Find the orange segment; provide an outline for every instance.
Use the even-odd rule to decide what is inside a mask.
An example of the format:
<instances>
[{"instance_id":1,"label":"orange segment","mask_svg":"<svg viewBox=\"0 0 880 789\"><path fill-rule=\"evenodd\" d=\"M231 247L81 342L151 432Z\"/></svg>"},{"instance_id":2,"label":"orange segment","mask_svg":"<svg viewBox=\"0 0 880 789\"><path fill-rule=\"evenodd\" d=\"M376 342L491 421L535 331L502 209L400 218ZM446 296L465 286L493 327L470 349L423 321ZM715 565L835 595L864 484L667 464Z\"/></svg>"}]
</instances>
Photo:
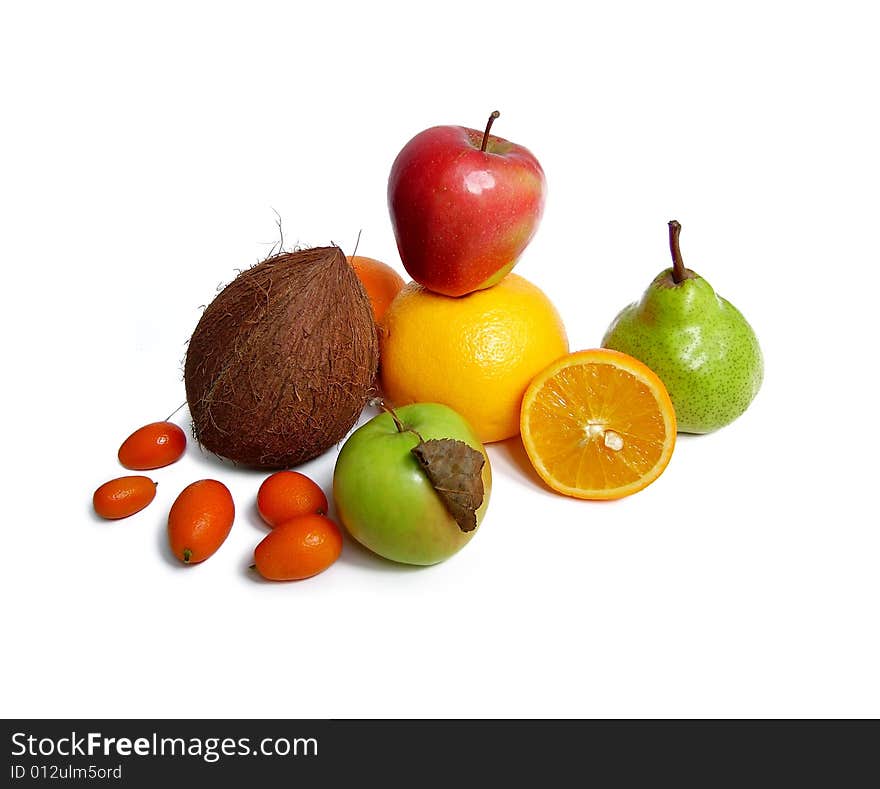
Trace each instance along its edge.
<instances>
[{"instance_id":1,"label":"orange segment","mask_svg":"<svg viewBox=\"0 0 880 789\"><path fill-rule=\"evenodd\" d=\"M570 354L549 365L533 379L524 396L521 411L521 436L527 454L538 475L555 491L582 499L616 499L639 491L655 480L665 469L673 452L676 436L675 411L664 385L654 372L643 363L625 354L607 349L594 349Z\"/></svg>"}]
</instances>

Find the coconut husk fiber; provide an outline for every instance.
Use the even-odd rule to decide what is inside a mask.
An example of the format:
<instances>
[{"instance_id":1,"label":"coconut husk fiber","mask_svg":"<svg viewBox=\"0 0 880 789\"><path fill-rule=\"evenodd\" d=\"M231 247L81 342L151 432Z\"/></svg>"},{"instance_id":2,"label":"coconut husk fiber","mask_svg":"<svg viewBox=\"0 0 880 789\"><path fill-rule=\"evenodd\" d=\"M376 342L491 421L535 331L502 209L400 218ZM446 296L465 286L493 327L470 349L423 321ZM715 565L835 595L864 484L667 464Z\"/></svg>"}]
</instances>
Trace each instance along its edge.
<instances>
[{"instance_id":1,"label":"coconut husk fiber","mask_svg":"<svg viewBox=\"0 0 880 789\"><path fill-rule=\"evenodd\" d=\"M340 249L333 245L277 254L238 275L206 308L188 344L184 373L187 398L197 440L206 449L238 463L259 468L288 468L312 459L343 439L357 420L372 391L378 360L378 345L372 310L365 290Z\"/></svg>"}]
</instances>

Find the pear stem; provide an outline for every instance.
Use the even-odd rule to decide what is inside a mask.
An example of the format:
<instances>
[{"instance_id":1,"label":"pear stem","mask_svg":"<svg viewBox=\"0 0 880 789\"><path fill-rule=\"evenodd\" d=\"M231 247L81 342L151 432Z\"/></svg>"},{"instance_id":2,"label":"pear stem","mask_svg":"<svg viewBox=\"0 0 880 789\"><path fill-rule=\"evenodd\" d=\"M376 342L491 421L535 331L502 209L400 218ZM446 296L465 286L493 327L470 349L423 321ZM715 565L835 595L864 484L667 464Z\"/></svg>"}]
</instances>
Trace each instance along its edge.
<instances>
[{"instance_id":1,"label":"pear stem","mask_svg":"<svg viewBox=\"0 0 880 789\"><path fill-rule=\"evenodd\" d=\"M484 133L480 150L481 152L485 152L487 147L490 130L494 122L500 115L499 111L495 110L490 114Z\"/></svg>"},{"instance_id":2,"label":"pear stem","mask_svg":"<svg viewBox=\"0 0 880 789\"><path fill-rule=\"evenodd\" d=\"M669 231L669 239L670 249L673 261L672 278L677 285L689 277L686 270L680 250L679 239L681 231L681 224L676 220L668 221Z\"/></svg>"}]
</instances>

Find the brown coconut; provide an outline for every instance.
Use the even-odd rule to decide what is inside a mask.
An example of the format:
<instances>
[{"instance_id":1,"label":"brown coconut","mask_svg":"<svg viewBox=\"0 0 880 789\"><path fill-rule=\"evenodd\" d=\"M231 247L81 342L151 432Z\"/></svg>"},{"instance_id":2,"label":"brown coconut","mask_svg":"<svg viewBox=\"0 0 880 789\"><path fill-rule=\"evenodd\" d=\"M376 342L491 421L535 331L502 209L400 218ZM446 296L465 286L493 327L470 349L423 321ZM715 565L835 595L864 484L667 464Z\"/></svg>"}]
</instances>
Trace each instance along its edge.
<instances>
[{"instance_id":1,"label":"brown coconut","mask_svg":"<svg viewBox=\"0 0 880 789\"><path fill-rule=\"evenodd\" d=\"M287 468L314 458L341 440L355 423L370 395L378 362L378 345L371 307L365 290L339 247L329 246L276 255L243 272L218 294L203 314L188 345L184 370L186 394L198 442L213 453L245 465L262 468Z\"/></svg>"}]
</instances>

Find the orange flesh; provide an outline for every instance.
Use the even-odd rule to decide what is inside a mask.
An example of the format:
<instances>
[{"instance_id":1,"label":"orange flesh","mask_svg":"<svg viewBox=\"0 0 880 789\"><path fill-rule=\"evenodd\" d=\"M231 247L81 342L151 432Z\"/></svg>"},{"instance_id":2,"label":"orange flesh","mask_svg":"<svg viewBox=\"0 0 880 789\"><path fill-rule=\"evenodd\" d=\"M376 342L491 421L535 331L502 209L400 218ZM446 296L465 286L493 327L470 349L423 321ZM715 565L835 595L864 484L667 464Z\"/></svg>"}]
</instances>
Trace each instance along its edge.
<instances>
[{"instance_id":1,"label":"orange flesh","mask_svg":"<svg viewBox=\"0 0 880 789\"><path fill-rule=\"evenodd\" d=\"M523 438L528 454L539 475L556 491L583 498L617 498L638 491L657 478L669 461L675 438L674 412L661 383L643 379L638 373L612 363L587 360L561 367L525 396Z\"/></svg>"}]
</instances>

